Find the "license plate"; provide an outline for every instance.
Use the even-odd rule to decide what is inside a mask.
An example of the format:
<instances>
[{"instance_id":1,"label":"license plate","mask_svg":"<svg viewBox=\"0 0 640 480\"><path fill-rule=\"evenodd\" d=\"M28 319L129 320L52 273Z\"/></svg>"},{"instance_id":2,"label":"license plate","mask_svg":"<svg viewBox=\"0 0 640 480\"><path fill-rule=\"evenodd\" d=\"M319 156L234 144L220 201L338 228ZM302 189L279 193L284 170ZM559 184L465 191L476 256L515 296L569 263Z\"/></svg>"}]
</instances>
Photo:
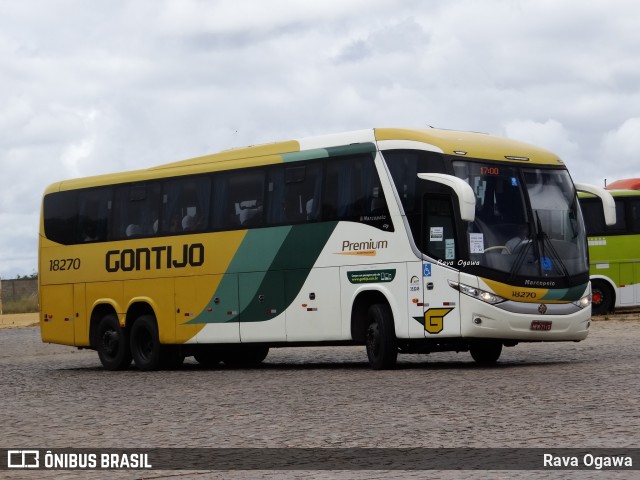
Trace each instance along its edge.
<instances>
[{"instance_id":1,"label":"license plate","mask_svg":"<svg viewBox=\"0 0 640 480\"><path fill-rule=\"evenodd\" d=\"M552 327L552 321L535 320L531 322L530 330L535 331L550 331Z\"/></svg>"}]
</instances>

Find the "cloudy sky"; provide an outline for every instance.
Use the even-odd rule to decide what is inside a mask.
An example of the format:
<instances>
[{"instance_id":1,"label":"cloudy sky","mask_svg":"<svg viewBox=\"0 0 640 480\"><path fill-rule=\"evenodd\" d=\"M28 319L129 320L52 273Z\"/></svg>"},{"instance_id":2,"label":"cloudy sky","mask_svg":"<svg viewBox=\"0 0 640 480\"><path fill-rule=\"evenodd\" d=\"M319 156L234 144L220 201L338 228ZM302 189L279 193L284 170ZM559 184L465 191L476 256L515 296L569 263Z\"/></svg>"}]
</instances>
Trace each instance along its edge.
<instances>
[{"instance_id":1,"label":"cloudy sky","mask_svg":"<svg viewBox=\"0 0 640 480\"><path fill-rule=\"evenodd\" d=\"M487 132L539 144L561 155L576 181L598 184L640 174L640 12L634 0L321 0L0 0L0 278L31 274L37 270L37 232L41 193L47 184L60 179L146 167L244 145L379 126L430 126Z\"/></svg>"}]
</instances>

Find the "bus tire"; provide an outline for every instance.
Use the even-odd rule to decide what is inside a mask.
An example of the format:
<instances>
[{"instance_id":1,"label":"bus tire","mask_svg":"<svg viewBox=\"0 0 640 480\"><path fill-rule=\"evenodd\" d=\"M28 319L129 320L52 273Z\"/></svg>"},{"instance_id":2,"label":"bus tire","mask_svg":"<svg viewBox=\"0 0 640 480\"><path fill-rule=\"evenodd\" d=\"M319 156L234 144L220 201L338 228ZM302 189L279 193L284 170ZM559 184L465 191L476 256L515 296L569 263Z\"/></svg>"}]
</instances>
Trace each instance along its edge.
<instances>
[{"instance_id":1,"label":"bus tire","mask_svg":"<svg viewBox=\"0 0 640 480\"><path fill-rule=\"evenodd\" d=\"M611 312L615 303L613 290L607 282L600 280L592 280L591 289L592 287L592 315L604 315Z\"/></svg>"},{"instance_id":2,"label":"bus tire","mask_svg":"<svg viewBox=\"0 0 640 480\"><path fill-rule=\"evenodd\" d=\"M162 347L159 341L158 329L155 319L152 315L142 315L133 323L130 336L130 343L131 353L135 364L138 369L144 371L149 371L156 370L161 366L162 354Z\"/></svg>"},{"instance_id":3,"label":"bus tire","mask_svg":"<svg viewBox=\"0 0 640 480\"><path fill-rule=\"evenodd\" d=\"M397 360L398 349L394 326L393 317L390 307L385 304L374 304L368 308L368 324L366 332L366 350L370 366L375 370L389 369L394 368Z\"/></svg>"},{"instance_id":4,"label":"bus tire","mask_svg":"<svg viewBox=\"0 0 640 480\"><path fill-rule=\"evenodd\" d=\"M470 345L470 353L475 362L480 365L494 365L500 357L503 345L501 341L481 341Z\"/></svg>"},{"instance_id":5,"label":"bus tire","mask_svg":"<svg viewBox=\"0 0 640 480\"><path fill-rule=\"evenodd\" d=\"M126 369L131 363L132 358L129 345L129 339L126 330L121 327L115 314L108 314L101 318L98 324L95 338L96 342L95 347L102 365L107 370L113 371Z\"/></svg>"}]
</instances>

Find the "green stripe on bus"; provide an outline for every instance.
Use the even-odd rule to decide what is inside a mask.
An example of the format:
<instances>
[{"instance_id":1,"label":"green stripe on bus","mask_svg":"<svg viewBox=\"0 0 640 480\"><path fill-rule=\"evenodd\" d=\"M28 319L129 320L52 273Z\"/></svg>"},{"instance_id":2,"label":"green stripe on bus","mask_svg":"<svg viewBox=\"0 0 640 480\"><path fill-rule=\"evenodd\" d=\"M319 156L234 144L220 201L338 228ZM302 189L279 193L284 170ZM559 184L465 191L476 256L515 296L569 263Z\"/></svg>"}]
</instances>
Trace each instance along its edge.
<instances>
[{"instance_id":1,"label":"green stripe on bus","mask_svg":"<svg viewBox=\"0 0 640 480\"><path fill-rule=\"evenodd\" d=\"M575 301L580 299L584 294L587 288L587 284L582 284L574 287L563 289L552 289L547 292L540 300L556 300Z\"/></svg>"},{"instance_id":2,"label":"green stripe on bus","mask_svg":"<svg viewBox=\"0 0 640 480\"><path fill-rule=\"evenodd\" d=\"M361 154L364 153L372 153L376 152L376 145L371 142L367 142L350 145L322 148L282 154L283 162L290 162L308 160L340 156Z\"/></svg>"},{"instance_id":3,"label":"green stripe on bus","mask_svg":"<svg viewBox=\"0 0 640 480\"><path fill-rule=\"evenodd\" d=\"M316 261L334 230L337 222L298 225L293 227L276 256L268 272L265 272L259 284L255 286L255 295L245 303L241 302L240 322L257 322L269 320L287 309L299 293ZM259 295L264 295L264 301L260 300Z\"/></svg>"},{"instance_id":4,"label":"green stripe on bus","mask_svg":"<svg viewBox=\"0 0 640 480\"><path fill-rule=\"evenodd\" d=\"M299 292L336 226L338 222L324 222L286 227L279 227L249 231L235 255L228 270L205 310L212 309L206 316L197 316L185 324L265 321L286 310ZM238 312L227 302L223 304L221 299L229 299L240 308ZM262 294L266 298L263 303L259 298ZM219 303L215 304L215 299L220 299Z\"/></svg>"}]
</instances>

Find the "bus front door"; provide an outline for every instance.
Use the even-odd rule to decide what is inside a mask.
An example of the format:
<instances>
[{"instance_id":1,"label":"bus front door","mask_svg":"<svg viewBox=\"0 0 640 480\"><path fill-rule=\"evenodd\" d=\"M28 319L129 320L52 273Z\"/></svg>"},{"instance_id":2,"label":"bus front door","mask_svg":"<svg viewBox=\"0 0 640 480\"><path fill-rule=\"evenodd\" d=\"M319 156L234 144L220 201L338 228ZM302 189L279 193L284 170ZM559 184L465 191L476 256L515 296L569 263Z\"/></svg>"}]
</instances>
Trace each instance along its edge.
<instances>
[{"instance_id":1,"label":"bus front door","mask_svg":"<svg viewBox=\"0 0 640 480\"><path fill-rule=\"evenodd\" d=\"M460 335L459 292L450 286L450 282L459 283L459 272L457 266L457 255L458 249L456 245L457 236L454 206L451 195L428 193L423 196L422 251L429 258L423 258L422 269L423 289L424 337L456 337Z\"/></svg>"}]
</instances>

